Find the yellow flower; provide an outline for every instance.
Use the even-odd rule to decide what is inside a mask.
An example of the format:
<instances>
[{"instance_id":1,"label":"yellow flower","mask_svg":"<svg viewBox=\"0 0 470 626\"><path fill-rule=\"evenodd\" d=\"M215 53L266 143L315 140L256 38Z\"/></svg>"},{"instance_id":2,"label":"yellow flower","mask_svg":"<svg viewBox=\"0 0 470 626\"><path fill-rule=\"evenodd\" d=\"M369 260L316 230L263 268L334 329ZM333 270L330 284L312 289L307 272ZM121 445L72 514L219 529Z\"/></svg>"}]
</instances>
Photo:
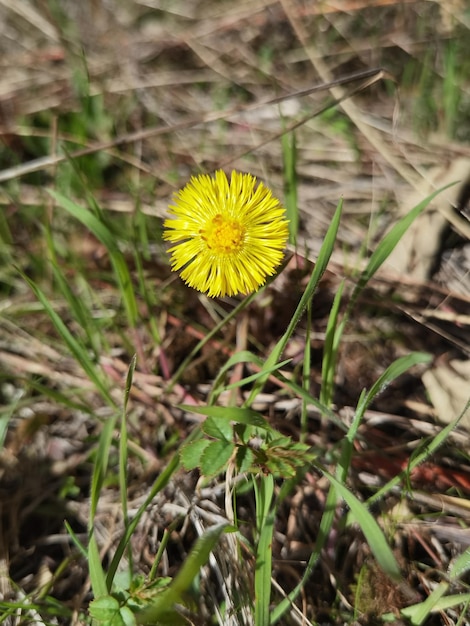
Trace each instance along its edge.
<instances>
[{"instance_id":1,"label":"yellow flower","mask_svg":"<svg viewBox=\"0 0 470 626\"><path fill-rule=\"evenodd\" d=\"M188 184L175 195L170 211L175 216L165 221L164 239L176 244L169 249L172 269L181 272L182 279L190 286L212 297L253 292L265 283L267 276L273 275L282 258L288 235L288 226L284 209L268 188L261 183L257 184L254 176L233 171L229 182L225 173L219 169L213 177L206 175L192 177Z\"/></svg>"}]
</instances>

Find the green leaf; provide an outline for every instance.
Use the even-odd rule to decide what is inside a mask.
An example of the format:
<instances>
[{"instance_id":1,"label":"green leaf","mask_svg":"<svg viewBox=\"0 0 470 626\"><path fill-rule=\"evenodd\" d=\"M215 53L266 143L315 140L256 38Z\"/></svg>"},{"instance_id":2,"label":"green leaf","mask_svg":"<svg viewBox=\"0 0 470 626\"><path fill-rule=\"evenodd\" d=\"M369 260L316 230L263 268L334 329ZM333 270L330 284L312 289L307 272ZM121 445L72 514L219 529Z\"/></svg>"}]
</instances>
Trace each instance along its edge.
<instances>
[{"instance_id":1,"label":"green leaf","mask_svg":"<svg viewBox=\"0 0 470 626\"><path fill-rule=\"evenodd\" d=\"M253 465L254 461L254 452L247 446L239 446L237 449L236 458L236 462L239 474L247 473Z\"/></svg>"},{"instance_id":2,"label":"green leaf","mask_svg":"<svg viewBox=\"0 0 470 626\"><path fill-rule=\"evenodd\" d=\"M201 455L201 471L206 477L214 476L218 474L227 467L228 462L235 450L235 445L231 442L224 440L218 440L210 442Z\"/></svg>"},{"instance_id":3,"label":"green leaf","mask_svg":"<svg viewBox=\"0 0 470 626\"><path fill-rule=\"evenodd\" d=\"M120 610L119 615L122 621L123 625L124 626L136 626L137 622L134 614L132 610L127 606L123 606Z\"/></svg>"},{"instance_id":4,"label":"green leaf","mask_svg":"<svg viewBox=\"0 0 470 626\"><path fill-rule=\"evenodd\" d=\"M106 595L95 599L90 603L89 608L90 616L99 621L109 624L113 623L112 621L116 616L119 613L120 605L117 599L110 595Z\"/></svg>"},{"instance_id":5,"label":"green leaf","mask_svg":"<svg viewBox=\"0 0 470 626\"><path fill-rule=\"evenodd\" d=\"M180 459L185 469L189 471L201 467L201 457L205 449L210 443L210 441L206 439L199 439L199 440L183 445L180 451Z\"/></svg>"},{"instance_id":6,"label":"green leaf","mask_svg":"<svg viewBox=\"0 0 470 626\"><path fill-rule=\"evenodd\" d=\"M136 626L136 619L130 608L126 606L121 607L117 599L112 596L108 595L103 597L98 598L90 603L89 612L91 617L100 622L105 626Z\"/></svg>"},{"instance_id":7,"label":"green leaf","mask_svg":"<svg viewBox=\"0 0 470 626\"><path fill-rule=\"evenodd\" d=\"M204 422L201 427L202 431L207 435L217 439L228 441L232 441L233 437L233 429L230 421L224 419L220 419L217 417L209 416Z\"/></svg>"},{"instance_id":8,"label":"green leaf","mask_svg":"<svg viewBox=\"0 0 470 626\"><path fill-rule=\"evenodd\" d=\"M180 406L183 410L223 420L230 420L237 423L249 425L266 430L272 430L268 422L257 412L250 408L236 407L202 406L181 405Z\"/></svg>"}]
</instances>

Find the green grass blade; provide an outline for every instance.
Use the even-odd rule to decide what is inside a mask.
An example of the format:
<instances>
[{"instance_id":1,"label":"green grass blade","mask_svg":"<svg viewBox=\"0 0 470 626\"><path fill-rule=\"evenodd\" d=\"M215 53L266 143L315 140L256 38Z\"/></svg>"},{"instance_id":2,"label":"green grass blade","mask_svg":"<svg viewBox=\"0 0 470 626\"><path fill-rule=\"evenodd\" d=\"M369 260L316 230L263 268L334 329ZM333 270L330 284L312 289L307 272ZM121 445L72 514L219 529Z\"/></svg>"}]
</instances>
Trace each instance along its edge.
<instances>
[{"instance_id":1,"label":"green grass blade","mask_svg":"<svg viewBox=\"0 0 470 626\"><path fill-rule=\"evenodd\" d=\"M274 527L275 509L272 505L274 490L274 479L272 474L261 476L259 485L254 483L255 487L258 541L256 553L255 580L255 626L269 626L270 622L269 612L271 593L272 559L272 548Z\"/></svg>"},{"instance_id":2,"label":"green grass blade","mask_svg":"<svg viewBox=\"0 0 470 626\"><path fill-rule=\"evenodd\" d=\"M448 589L450 585L446 582L440 582L432 591L428 597L423 602L407 607L401 611L403 616L408 618L413 626L420 626L429 616L431 612L436 606Z\"/></svg>"},{"instance_id":3,"label":"green grass blade","mask_svg":"<svg viewBox=\"0 0 470 626\"><path fill-rule=\"evenodd\" d=\"M90 529L92 529L101 491L107 472L113 434L118 415L116 414L109 418L104 422L95 456L91 485L90 502Z\"/></svg>"},{"instance_id":4,"label":"green grass blade","mask_svg":"<svg viewBox=\"0 0 470 626\"><path fill-rule=\"evenodd\" d=\"M49 255L49 260L58 289L68 303L70 310L78 324L80 328L84 332L97 360L101 352L101 333L95 321L85 300L74 293L58 261L53 239L49 228L45 228L45 234Z\"/></svg>"},{"instance_id":5,"label":"green grass blade","mask_svg":"<svg viewBox=\"0 0 470 626\"><path fill-rule=\"evenodd\" d=\"M370 404L378 394L382 393L393 381L415 365L429 363L433 357L429 354L416 352L399 358L389 366L381 376L377 380L368 392L363 392L360 397L352 422L345 439L341 456L338 466L338 474L345 482L351 461L353 450L354 441L359 427L365 412Z\"/></svg>"},{"instance_id":6,"label":"green grass blade","mask_svg":"<svg viewBox=\"0 0 470 626\"><path fill-rule=\"evenodd\" d=\"M88 559L90 579L93 592L95 598L106 596L108 593L108 589L106 585L106 579L104 570L102 565L98 548L94 534L91 534L88 546Z\"/></svg>"},{"instance_id":7,"label":"green grass blade","mask_svg":"<svg viewBox=\"0 0 470 626\"><path fill-rule=\"evenodd\" d=\"M325 237L312 273L311 277L295 311L293 315L286 331L271 352L265 363L265 368L271 368L280 358L287 344L302 316L306 308L308 303L312 298L325 271L334 248L342 212L343 201L340 200ZM266 374L260 378L254 386L246 403L249 406L261 390L270 374Z\"/></svg>"},{"instance_id":8,"label":"green grass blade","mask_svg":"<svg viewBox=\"0 0 470 626\"><path fill-rule=\"evenodd\" d=\"M335 519L337 496L334 486L331 483L323 514L321 520L313 551L309 558L307 565L301 579L294 589L274 608L271 614L271 620L270 624L273 625L279 621L288 610L301 592L314 570L321 556L322 551L326 543Z\"/></svg>"},{"instance_id":9,"label":"green grass blade","mask_svg":"<svg viewBox=\"0 0 470 626\"><path fill-rule=\"evenodd\" d=\"M311 374L312 352L311 332L312 330L312 301L310 301L307 306L306 334L305 338L302 371L302 388L308 393L311 386ZM300 431L299 440L302 444L306 441L308 430L308 402L303 398L301 403L300 424Z\"/></svg>"},{"instance_id":10,"label":"green grass blade","mask_svg":"<svg viewBox=\"0 0 470 626\"><path fill-rule=\"evenodd\" d=\"M450 608L453 608L464 605L463 611L459 612L460 621L455 622L457 626L461 626L467 623L463 621L464 616L468 618L468 608L470 605L470 593L459 593L457 594L453 594L442 597L436 602L433 608L433 613L444 611Z\"/></svg>"},{"instance_id":11,"label":"green grass blade","mask_svg":"<svg viewBox=\"0 0 470 626\"><path fill-rule=\"evenodd\" d=\"M3 410L0 413L0 450L3 449L10 421L15 414L18 406L20 403L20 399L16 398Z\"/></svg>"},{"instance_id":12,"label":"green grass blade","mask_svg":"<svg viewBox=\"0 0 470 626\"><path fill-rule=\"evenodd\" d=\"M337 333L338 318L342 295L345 283L342 281L337 289L328 320L325 340L323 348L322 373L322 381L319 399L324 405L329 406L333 403L334 378L336 369L337 353L339 346L339 340L342 333Z\"/></svg>"},{"instance_id":13,"label":"green grass blade","mask_svg":"<svg viewBox=\"0 0 470 626\"><path fill-rule=\"evenodd\" d=\"M128 501L127 497L128 491L128 441L127 418L127 409L132 382L136 364L136 355L134 355L129 366L124 394L119 443L119 485L124 524L127 528L129 522L128 517ZM132 564L133 562L132 551L129 546L128 554L129 572L133 569Z\"/></svg>"},{"instance_id":14,"label":"green grass blade","mask_svg":"<svg viewBox=\"0 0 470 626\"><path fill-rule=\"evenodd\" d=\"M297 187L298 189L297 172L297 152L295 131L291 133L284 133L281 138L281 142L283 161L284 191L284 204L286 211L286 216L289 221L289 243L296 245L299 223L298 198Z\"/></svg>"},{"instance_id":15,"label":"green grass blade","mask_svg":"<svg viewBox=\"0 0 470 626\"><path fill-rule=\"evenodd\" d=\"M66 530L70 537L73 543L81 555L86 559L88 555L87 554L87 550L86 548L79 539L67 520L64 520L64 523Z\"/></svg>"},{"instance_id":16,"label":"green grass blade","mask_svg":"<svg viewBox=\"0 0 470 626\"><path fill-rule=\"evenodd\" d=\"M106 476L113 433L117 418L117 414L104 423L96 453L91 484L89 526L89 531L90 535L88 547L88 554L90 577L93 590L95 597L100 597L105 595L110 591L107 586L106 575L102 566L94 532L94 520L103 483Z\"/></svg>"},{"instance_id":17,"label":"green grass blade","mask_svg":"<svg viewBox=\"0 0 470 626\"><path fill-rule=\"evenodd\" d=\"M287 329L285 333L274 349L268 360L274 359L274 363L279 359L302 316L308 303L312 298L325 271L333 251L342 214L343 201L340 199L320 250L310 279L296 309Z\"/></svg>"},{"instance_id":18,"label":"green grass blade","mask_svg":"<svg viewBox=\"0 0 470 626\"><path fill-rule=\"evenodd\" d=\"M200 568L205 565L209 558L211 552L218 542L221 535L227 527L228 523L221 523L207 530L197 541L172 582L166 590L158 596L157 600L149 607L136 616L136 620L138 624L146 624L169 623L168 620L177 613L173 606L182 600L184 592L188 590L199 572Z\"/></svg>"},{"instance_id":19,"label":"green grass blade","mask_svg":"<svg viewBox=\"0 0 470 626\"><path fill-rule=\"evenodd\" d=\"M179 454L177 453L172 458L166 467L159 475L153 484L146 499L139 508L128 525L116 549L112 560L108 567L107 578L107 585L110 590L121 559L142 516L146 511L155 497L168 483L170 479L179 467ZM185 445L200 435L200 429L196 428L192 432L185 440Z\"/></svg>"},{"instance_id":20,"label":"green grass blade","mask_svg":"<svg viewBox=\"0 0 470 626\"><path fill-rule=\"evenodd\" d=\"M452 183L434 192L417 205L394 225L391 230L387 233L371 255L366 267L361 274L357 285L351 299L351 309L355 302L358 296L364 287L394 250L396 246L413 222L426 208L433 199L443 191L456 183Z\"/></svg>"},{"instance_id":21,"label":"green grass blade","mask_svg":"<svg viewBox=\"0 0 470 626\"><path fill-rule=\"evenodd\" d=\"M126 311L129 323L132 328L136 327L138 316L138 311L131 277L125 260L117 244L114 236L104 223L97 218L93 213L70 200L58 192L53 190L48 190L50 194L58 204L90 230L93 234L107 249L117 280Z\"/></svg>"},{"instance_id":22,"label":"green grass blade","mask_svg":"<svg viewBox=\"0 0 470 626\"><path fill-rule=\"evenodd\" d=\"M361 406L358 407L356 412L362 415L376 396L381 393L397 378L416 365L429 363L433 359L431 354L419 352L414 352L397 359L389 366L377 380L366 395Z\"/></svg>"},{"instance_id":23,"label":"green grass blade","mask_svg":"<svg viewBox=\"0 0 470 626\"><path fill-rule=\"evenodd\" d=\"M271 431L272 428L267 420L258 412L246 407L226 406L203 406L179 405L183 410L193 412L198 414L216 418L221 420L225 420L256 427L265 430Z\"/></svg>"},{"instance_id":24,"label":"green grass blade","mask_svg":"<svg viewBox=\"0 0 470 626\"><path fill-rule=\"evenodd\" d=\"M461 420L470 409L470 399L461 413L430 441L425 443L422 450L413 456L408 465L408 468L398 474L366 501L369 506L383 497L394 487L400 483L413 469L432 455L446 440L450 434L458 425Z\"/></svg>"},{"instance_id":25,"label":"green grass blade","mask_svg":"<svg viewBox=\"0 0 470 626\"><path fill-rule=\"evenodd\" d=\"M359 525L364 535L369 546L381 568L393 579L400 580L401 576L400 569L390 548L378 524L367 508L349 489L326 470L323 467L322 471L348 505L352 515Z\"/></svg>"},{"instance_id":26,"label":"green grass blade","mask_svg":"<svg viewBox=\"0 0 470 626\"><path fill-rule=\"evenodd\" d=\"M46 296L36 283L31 280L20 270L18 270L37 298L41 303L60 336L76 360L80 365L90 380L95 386L109 405L114 406L115 404L111 396L100 375L97 371L96 366L89 356L87 349L80 342L75 339L56 312Z\"/></svg>"},{"instance_id":27,"label":"green grass blade","mask_svg":"<svg viewBox=\"0 0 470 626\"><path fill-rule=\"evenodd\" d=\"M333 337L328 342L333 346L339 346L346 324L353 309L361 293L369 281L374 275L390 255L400 240L416 218L423 212L431 201L440 193L455 183L452 183L434 192L413 208L410 212L397 222L385 236L371 255L366 267L361 274L354 290L343 318L334 331ZM333 397L334 385L334 373L336 372L337 350L330 349L328 357L328 370L326 374L326 388L322 383L322 392L321 399L325 405L328 396Z\"/></svg>"}]
</instances>

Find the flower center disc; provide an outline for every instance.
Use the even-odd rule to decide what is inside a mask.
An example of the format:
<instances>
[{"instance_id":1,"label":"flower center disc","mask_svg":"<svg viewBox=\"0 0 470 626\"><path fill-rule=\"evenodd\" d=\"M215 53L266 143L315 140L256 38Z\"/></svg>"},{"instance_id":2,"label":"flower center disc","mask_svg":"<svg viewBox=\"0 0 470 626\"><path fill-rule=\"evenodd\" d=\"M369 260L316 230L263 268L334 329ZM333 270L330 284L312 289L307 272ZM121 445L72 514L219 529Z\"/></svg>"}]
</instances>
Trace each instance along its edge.
<instances>
[{"instance_id":1,"label":"flower center disc","mask_svg":"<svg viewBox=\"0 0 470 626\"><path fill-rule=\"evenodd\" d=\"M236 220L228 219L218 213L207 225L205 229L201 229L201 235L210 250L218 254L226 254L238 251L242 247L245 230L242 225Z\"/></svg>"}]
</instances>

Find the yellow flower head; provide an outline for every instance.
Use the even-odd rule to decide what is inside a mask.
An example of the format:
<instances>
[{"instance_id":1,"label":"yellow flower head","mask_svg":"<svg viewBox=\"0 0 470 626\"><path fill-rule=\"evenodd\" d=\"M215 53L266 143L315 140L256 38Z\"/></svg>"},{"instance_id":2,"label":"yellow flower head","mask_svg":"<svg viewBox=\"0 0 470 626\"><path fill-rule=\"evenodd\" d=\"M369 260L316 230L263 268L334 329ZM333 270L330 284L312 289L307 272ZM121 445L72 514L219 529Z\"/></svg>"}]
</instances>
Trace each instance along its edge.
<instances>
[{"instance_id":1,"label":"yellow flower head","mask_svg":"<svg viewBox=\"0 0 470 626\"><path fill-rule=\"evenodd\" d=\"M182 279L190 286L212 297L253 292L265 283L267 276L273 275L282 258L288 235L288 226L284 209L268 188L261 183L257 184L254 176L233 171L229 182L225 173L219 169L213 177L206 175L192 177L188 184L175 195L170 211L175 216L165 221L164 239L176 244L169 249L172 269L181 272Z\"/></svg>"}]
</instances>

